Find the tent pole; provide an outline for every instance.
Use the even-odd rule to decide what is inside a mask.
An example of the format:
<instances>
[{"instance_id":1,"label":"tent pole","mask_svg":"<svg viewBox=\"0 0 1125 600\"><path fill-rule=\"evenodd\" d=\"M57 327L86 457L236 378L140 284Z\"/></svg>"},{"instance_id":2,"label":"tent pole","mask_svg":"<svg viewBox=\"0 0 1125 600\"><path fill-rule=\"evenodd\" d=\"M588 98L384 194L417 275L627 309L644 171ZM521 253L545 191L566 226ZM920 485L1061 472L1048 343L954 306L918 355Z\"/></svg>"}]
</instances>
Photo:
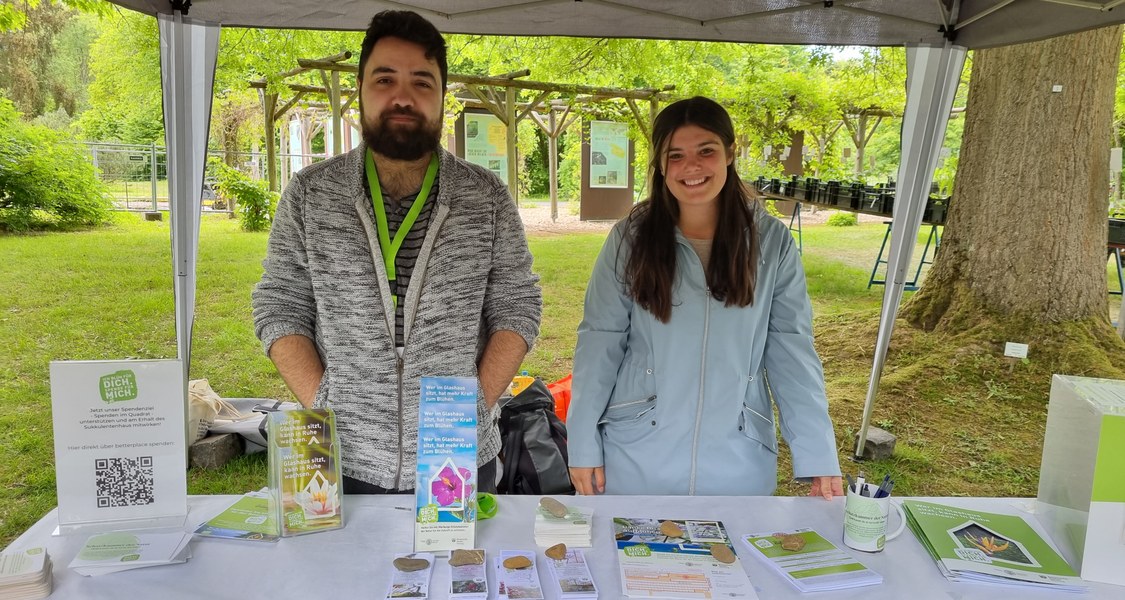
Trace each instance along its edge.
<instances>
[{"instance_id":1,"label":"tent pole","mask_svg":"<svg viewBox=\"0 0 1125 600\"><path fill-rule=\"evenodd\" d=\"M872 369L854 456L857 460L862 458L872 411L897 313L903 292L934 173L967 50L947 42L942 46L907 46L907 101L902 124L901 151L891 233L891 249L888 259L886 283Z\"/></svg>"},{"instance_id":2,"label":"tent pole","mask_svg":"<svg viewBox=\"0 0 1125 600\"><path fill-rule=\"evenodd\" d=\"M169 191L170 233L171 238L177 351L181 363L186 412L187 386L190 369L191 339L194 315L196 262L198 251L199 225L214 76L218 51L219 25L186 18L178 11L171 15L157 15L161 46L161 76L166 145L166 163Z\"/></svg>"}]
</instances>

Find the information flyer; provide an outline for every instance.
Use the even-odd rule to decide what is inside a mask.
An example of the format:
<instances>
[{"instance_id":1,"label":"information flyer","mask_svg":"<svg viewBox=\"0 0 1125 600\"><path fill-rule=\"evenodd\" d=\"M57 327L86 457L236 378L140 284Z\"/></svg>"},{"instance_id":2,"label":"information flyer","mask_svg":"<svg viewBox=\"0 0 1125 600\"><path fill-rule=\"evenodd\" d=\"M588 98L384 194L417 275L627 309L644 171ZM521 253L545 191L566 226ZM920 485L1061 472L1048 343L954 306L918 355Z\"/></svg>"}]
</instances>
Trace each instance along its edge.
<instances>
[{"instance_id":1,"label":"information flyer","mask_svg":"<svg viewBox=\"0 0 1125 600\"><path fill-rule=\"evenodd\" d=\"M628 126L623 123L599 121L591 121L590 126L590 188L627 188L629 183L628 138Z\"/></svg>"},{"instance_id":2,"label":"information flyer","mask_svg":"<svg viewBox=\"0 0 1125 600\"><path fill-rule=\"evenodd\" d=\"M474 524L476 516L477 402L477 383L476 378L424 377L421 381L416 489L416 518L415 551L429 551L474 548Z\"/></svg>"},{"instance_id":3,"label":"information flyer","mask_svg":"<svg viewBox=\"0 0 1125 600\"><path fill-rule=\"evenodd\" d=\"M464 139L465 159L474 164L487 168L498 176L504 184L508 184L507 146L506 127L497 117L491 114L477 113L464 113Z\"/></svg>"},{"instance_id":4,"label":"information flyer","mask_svg":"<svg viewBox=\"0 0 1125 600\"><path fill-rule=\"evenodd\" d=\"M186 483L185 397L181 362L177 360L140 360L132 361L55 361L50 364L53 427L55 447L59 523L61 532L73 531L83 526L113 521L143 521L154 526L182 523L187 514Z\"/></svg>"}]
</instances>

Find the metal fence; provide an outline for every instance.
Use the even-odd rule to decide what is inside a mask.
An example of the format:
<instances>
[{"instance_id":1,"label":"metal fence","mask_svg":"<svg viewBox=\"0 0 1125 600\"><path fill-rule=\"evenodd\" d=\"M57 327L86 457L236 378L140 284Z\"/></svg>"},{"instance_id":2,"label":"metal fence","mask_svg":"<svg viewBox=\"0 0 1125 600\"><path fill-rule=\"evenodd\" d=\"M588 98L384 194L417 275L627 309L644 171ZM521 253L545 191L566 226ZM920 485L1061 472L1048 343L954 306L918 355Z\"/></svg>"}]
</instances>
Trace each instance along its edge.
<instances>
[{"instance_id":1,"label":"metal fence","mask_svg":"<svg viewBox=\"0 0 1125 600\"><path fill-rule=\"evenodd\" d=\"M125 211L146 211L169 210L166 152L164 146L110 143L106 142L85 142L86 147L100 179L104 184L115 209ZM266 177L266 153L209 151L207 155L223 159L229 157L236 167L250 178L258 180ZM205 171L204 184L200 200L204 211L229 212L229 205L214 189L215 177L209 166ZM284 184L295 170L327 158L323 155L291 154L278 154L280 181Z\"/></svg>"}]
</instances>

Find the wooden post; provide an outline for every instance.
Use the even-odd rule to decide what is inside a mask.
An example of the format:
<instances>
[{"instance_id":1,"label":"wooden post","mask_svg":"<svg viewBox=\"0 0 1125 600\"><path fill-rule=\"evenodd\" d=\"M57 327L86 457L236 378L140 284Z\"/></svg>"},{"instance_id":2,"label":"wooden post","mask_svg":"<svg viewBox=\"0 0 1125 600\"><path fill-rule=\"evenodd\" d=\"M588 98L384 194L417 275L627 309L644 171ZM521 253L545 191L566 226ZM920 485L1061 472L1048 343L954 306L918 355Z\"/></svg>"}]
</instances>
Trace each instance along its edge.
<instances>
[{"instance_id":1,"label":"wooden post","mask_svg":"<svg viewBox=\"0 0 1125 600\"><path fill-rule=\"evenodd\" d=\"M506 115L506 135L508 166L508 186L512 199L518 204L518 176L517 153L517 143L516 96L514 87L507 87L504 110Z\"/></svg>"},{"instance_id":2,"label":"wooden post","mask_svg":"<svg viewBox=\"0 0 1125 600\"><path fill-rule=\"evenodd\" d=\"M267 159L267 173L270 191L278 192L277 145L275 121L275 112L278 96L277 94L263 93L263 110L265 118L265 143Z\"/></svg>"},{"instance_id":3,"label":"wooden post","mask_svg":"<svg viewBox=\"0 0 1125 600\"><path fill-rule=\"evenodd\" d=\"M552 109L548 109L548 121L549 125L548 138L549 150L548 148L549 170L549 190L552 222L556 222L558 217L558 153L557 138L560 133L557 129L555 111Z\"/></svg>"},{"instance_id":4,"label":"wooden post","mask_svg":"<svg viewBox=\"0 0 1125 600\"><path fill-rule=\"evenodd\" d=\"M333 144L332 152L334 156L342 153L343 143L342 119L341 118L341 88L339 71L332 71L329 97L331 109Z\"/></svg>"}]
</instances>

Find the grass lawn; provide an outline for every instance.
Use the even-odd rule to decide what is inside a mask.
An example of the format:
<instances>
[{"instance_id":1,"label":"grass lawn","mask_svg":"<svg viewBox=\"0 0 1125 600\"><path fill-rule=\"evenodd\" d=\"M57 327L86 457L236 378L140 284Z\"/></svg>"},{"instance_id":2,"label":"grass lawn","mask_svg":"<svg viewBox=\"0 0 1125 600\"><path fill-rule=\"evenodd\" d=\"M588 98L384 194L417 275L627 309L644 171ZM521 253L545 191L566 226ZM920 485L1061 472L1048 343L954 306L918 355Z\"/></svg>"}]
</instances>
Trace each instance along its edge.
<instances>
[{"instance_id":1,"label":"grass lawn","mask_svg":"<svg viewBox=\"0 0 1125 600\"><path fill-rule=\"evenodd\" d=\"M0 353L0 548L56 505L48 364L52 360L174 357L175 349L168 222L146 222L131 214L119 213L113 226L89 232L0 237ZM1045 412L1045 381L1032 391L1020 372L1006 374L984 357L967 366L937 373L911 373L912 360L893 345L884 394L873 422L901 436L897 456L867 469L894 472L901 479L896 489L905 495L1034 495ZM880 223L847 228L807 225L804 229L804 258L816 319L815 324L845 470L856 471L848 461L869 374L882 287L867 288L868 275L885 228ZM208 214L202 222L192 378L206 378L223 397L287 397L286 389L254 337L250 319L250 290L260 275L267 235L240 232L236 220ZM542 335L523 368L550 381L568 374L588 271L605 237L601 234L531 237L531 246L545 295ZM265 485L264 455L242 457L218 472L188 471L189 493L240 493ZM916 347L939 349L942 339L907 333ZM943 385L916 395L906 382L913 378ZM802 492L787 480L787 465L782 464L780 493ZM971 417L987 410L991 423L979 423Z\"/></svg>"}]
</instances>

